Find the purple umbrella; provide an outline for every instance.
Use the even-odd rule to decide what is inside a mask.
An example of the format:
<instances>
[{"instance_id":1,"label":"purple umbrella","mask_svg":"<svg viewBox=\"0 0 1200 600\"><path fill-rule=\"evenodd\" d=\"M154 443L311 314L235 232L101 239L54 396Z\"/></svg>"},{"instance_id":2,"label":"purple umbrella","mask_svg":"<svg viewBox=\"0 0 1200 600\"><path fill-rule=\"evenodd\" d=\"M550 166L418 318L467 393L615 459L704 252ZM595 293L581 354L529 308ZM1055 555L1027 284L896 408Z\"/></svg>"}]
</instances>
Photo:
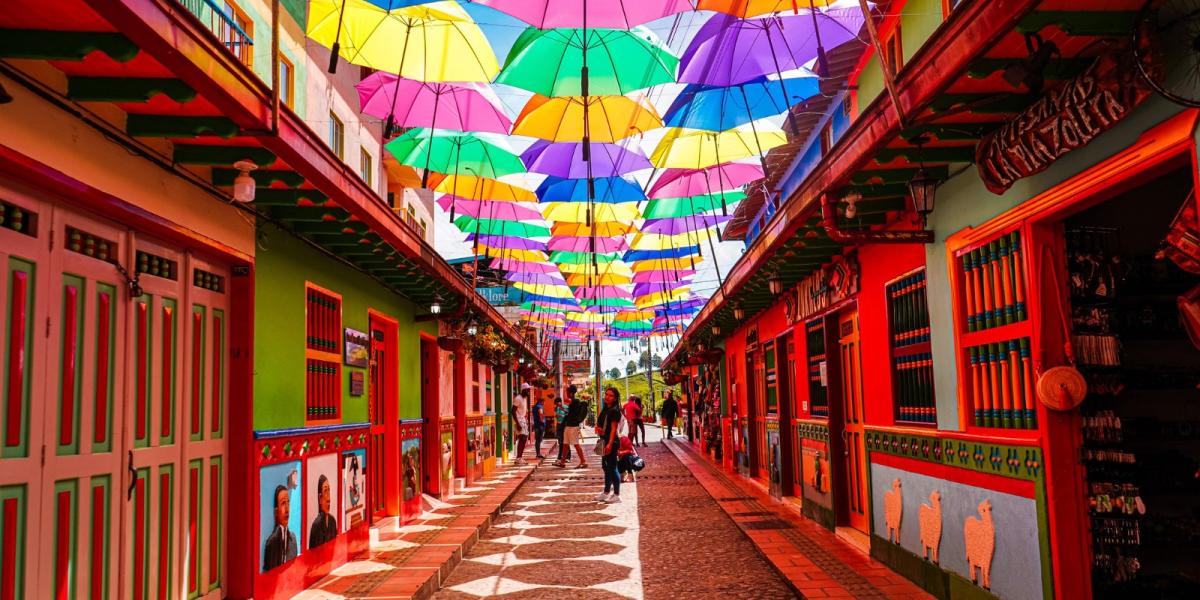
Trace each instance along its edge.
<instances>
[{"instance_id":1,"label":"purple umbrella","mask_svg":"<svg viewBox=\"0 0 1200 600\"><path fill-rule=\"evenodd\" d=\"M645 296L661 292L670 290L687 285L689 281L681 281L677 283L669 282L665 283L639 283L634 285L632 294L636 297ZM678 303L672 300L670 303L671 308L678 308Z\"/></svg>"},{"instance_id":2,"label":"purple umbrella","mask_svg":"<svg viewBox=\"0 0 1200 600\"><path fill-rule=\"evenodd\" d=\"M725 14L713 15L701 28L682 55L678 75L679 82L721 86L732 86L769 74L798 69L818 57L819 48L830 49L857 38L864 21L862 13L856 5L817 10L815 17L806 10L799 14L750 19L741 19Z\"/></svg>"},{"instance_id":3,"label":"purple umbrella","mask_svg":"<svg viewBox=\"0 0 1200 600\"><path fill-rule=\"evenodd\" d=\"M475 2L506 13L540 29L581 27L585 24L592 28L630 29L638 25L695 8L690 0L512 0L475 0Z\"/></svg>"},{"instance_id":4,"label":"purple umbrella","mask_svg":"<svg viewBox=\"0 0 1200 600\"><path fill-rule=\"evenodd\" d=\"M559 272L558 267L552 264L536 262L529 262L505 258L497 258L492 260L489 268L517 272L540 273L555 273Z\"/></svg>"},{"instance_id":5,"label":"purple umbrella","mask_svg":"<svg viewBox=\"0 0 1200 600\"><path fill-rule=\"evenodd\" d=\"M478 235L479 243L495 248L503 248L515 250L539 250L546 251L546 243L522 237L516 236ZM466 241L471 242L475 240L477 236L473 233L467 236Z\"/></svg>"},{"instance_id":6,"label":"purple umbrella","mask_svg":"<svg viewBox=\"0 0 1200 600\"><path fill-rule=\"evenodd\" d=\"M681 281L685 278L694 275L697 271L693 269L680 269L678 270L657 270L643 271L634 273L632 280L635 283L654 283L660 285L667 283L673 283Z\"/></svg>"},{"instance_id":7,"label":"purple umbrella","mask_svg":"<svg viewBox=\"0 0 1200 600\"><path fill-rule=\"evenodd\" d=\"M555 143L544 140L538 140L519 156L530 172L544 174L567 179L583 179L588 177L587 164L583 159L583 142L563 142ZM651 162L636 147L631 149L615 144L593 142L591 145L592 177L615 177L635 171L652 168Z\"/></svg>"},{"instance_id":8,"label":"purple umbrella","mask_svg":"<svg viewBox=\"0 0 1200 600\"><path fill-rule=\"evenodd\" d=\"M548 243L548 249L552 251L587 252L592 252L591 237L559 236L553 236ZM595 253L623 252L628 249L628 244L623 237L595 237Z\"/></svg>"},{"instance_id":9,"label":"purple umbrella","mask_svg":"<svg viewBox=\"0 0 1200 600\"><path fill-rule=\"evenodd\" d=\"M648 194L650 198L674 198L696 196L731 190L764 177L764 173L760 165L754 164L729 162L702 169L668 169L655 181Z\"/></svg>"},{"instance_id":10,"label":"purple umbrella","mask_svg":"<svg viewBox=\"0 0 1200 600\"><path fill-rule=\"evenodd\" d=\"M673 236L711 227L730 220L731 216L715 215L695 215L691 216L646 220L641 230L644 233L652 233Z\"/></svg>"},{"instance_id":11,"label":"purple umbrella","mask_svg":"<svg viewBox=\"0 0 1200 600\"><path fill-rule=\"evenodd\" d=\"M506 134L511 130L511 120L499 107L499 100L487 84L422 82L398 77L392 74L380 71L372 74L356 84L362 113L382 119L401 127L422 127L452 130Z\"/></svg>"}]
</instances>

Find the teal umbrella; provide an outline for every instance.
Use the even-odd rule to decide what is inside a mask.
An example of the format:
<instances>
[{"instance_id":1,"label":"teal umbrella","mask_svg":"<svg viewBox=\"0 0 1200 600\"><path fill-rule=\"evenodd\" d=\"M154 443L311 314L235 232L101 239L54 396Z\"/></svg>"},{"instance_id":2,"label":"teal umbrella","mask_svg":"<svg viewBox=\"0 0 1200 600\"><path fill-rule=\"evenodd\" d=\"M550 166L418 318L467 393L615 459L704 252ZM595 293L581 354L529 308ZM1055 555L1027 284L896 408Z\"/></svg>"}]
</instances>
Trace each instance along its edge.
<instances>
[{"instance_id":1,"label":"teal umbrella","mask_svg":"<svg viewBox=\"0 0 1200 600\"><path fill-rule=\"evenodd\" d=\"M410 129L386 144L385 148L402 164L413 167L446 174L458 174L469 173L475 176L494 179L510 174L526 172L525 166L517 155L497 142L488 141L477 134L425 128Z\"/></svg>"},{"instance_id":2,"label":"teal umbrella","mask_svg":"<svg viewBox=\"0 0 1200 600\"><path fill-rule=\"evenodd\" d=\"M496 82L520 88L547 96L621 95L655 85L674 82L678 61L650 30L640 27L630 30L604 29L526 29L512 47ZM587 87L582 87L585 52L587 69Z\"/></svg>"},{"instance_id":3,"label":"teal umbrella","mask_svg":"<svg viewBox=\"0 0 1200 600\"><path fill-rule=\"evenodd\" d=\"M550 230L544 226L515 221L484 219L477 219L464 215L457 218L453 223L462 231L482 235L518 236L527 238L534 237L550 237Z\"/></svg>"}]
</instances>

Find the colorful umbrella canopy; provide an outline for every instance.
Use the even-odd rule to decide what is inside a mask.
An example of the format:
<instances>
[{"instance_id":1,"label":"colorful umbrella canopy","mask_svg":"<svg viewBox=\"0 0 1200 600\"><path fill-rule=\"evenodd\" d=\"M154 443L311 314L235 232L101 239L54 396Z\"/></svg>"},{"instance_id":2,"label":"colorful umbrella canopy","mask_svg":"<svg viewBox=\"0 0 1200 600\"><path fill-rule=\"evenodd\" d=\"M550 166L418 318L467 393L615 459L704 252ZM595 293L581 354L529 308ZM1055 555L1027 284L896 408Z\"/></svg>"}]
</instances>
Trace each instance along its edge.
<instances>
[{"instance_id":1,"label":"colorful umbrella canopy","mask_svg":"<svg viewBox=\"0 0 1200 600\"><path fill-rule=\"evenodd\" d=\"M533 205L501 201L479 200L471 200L449 195L445 195L438 199L438 203L444 210L474 217L518 221L532 220L537 221L542 219L542 214Z\"/></svg>"},{"instance_id":2,"label":"colorful umbrella canopy","mask_svg":"<svg viewBox=\"0 0 1200 600\"><path fill-rule=\"evenodd\" d=\"M386 143L385 148L402 164L450 174L470 172L477 176L495 178L510 174L526 172L524 166L517 156L498 142L486 141L476 134L424 128L414 128Z\"/></svg>"},{"instance_id":3,"label":"colorful umbrella canopy","mask_svg":"<svg viewBox=\"0 0 1200 600\"><path fill-rule=\"evenodd\" d=\"M642 250L630 251L625 254L623 258L626 262L647 261L661 259L671 259L680 258L697 255L700 249L698 245L692 246L682 246L658 250Z\"/></svg>"},{"instance_id":4,"label":"colorful umbrella canopy","mask_svg":"<svg viewBox=\"0 0 1200 600\"><path fill-rule=\"evenodd\" d=\"M542 214L546 220L571 223L589 223L588 204L580 202L550 202L543 204ZM640 217L636 202L629 203L597 204L591 207L590 221L630 222Z\"/></svg>"},{"instance_id":5,"label":"colorful umbrella canopy","mask_svg":"<svg viewBox=\"0 0 1200 600\"><path fill-rule=\"evenodd\" d=\"M558 267L552 264L543 262L533 262L502 258L495 258L488 266L493 269L502 270L513 272L538 273L559 273Z\"/></svg>"},{"instance_id":6,"label":"colorful umbrella canopy","mask_svg":"<svg viewBox=\"0 0 1200 600\"><path fill-rule=\"evenodd\" d=\"M512 133L556 142L575 142L584 140L589 133L592 142L613 143L633 135L661 127L662 121L654 109L625 96L563 96L551 98L535 94L527 103L515 122ZM583 130L585 121L588 125L587 131Z\"/></svg>"},{"instance_id":7,"label":"colorful umbrella canopy","mask_svg":"<svg viewBox=\"0 0 1200 600\"><path fill-rule=\"evenodd\" d=\"M526 29L514 43L504 66L495 81L547 96L596 95L621 95L658 84L674 82L678 61L650 30L639 27L631 30L599 29L572 29ZM589 69L588 89L585 95L581 87L581 69L585 52Z\"/></svg>"},{"instance_id":8,"label":"colorful umbrella canopy","mask_svg":"<svg viewBox=\"0 0 1200 600\"><path fill-rule=\"evenodd\" d=\"M673 236L716 226L727 221L732 217L717 215L697 215L693 216L646 220L641 229L645 233L650 233Z\"/></svg>"},{"instance_id":9,"label":"colorful umbrella canopy","mask_svg":"<svg viewBox=\"0 0 1200 600\"><path fill-rule=\"evenodd\" d=\"M628 243L624 237L577 237L555 236L550 239L547 246L551 250L555 250L575 252L623 252L629 248Z\"/></svg>"},{"instance_id":10,"label":"colorful umbrella canopy","mask_svg":"<svg viewBox=\"0 0 1200 600\"><path fill-rule=\"evenodd\" d=\"M393 8L365 0L310 0L306 33L311 38L351 63L421 81L487 82L493 80L499 69L494 52L479 27L457 2L445 1Z\"/></svg>"},{"instance_id":11,"label":"colorful umbrella canopy","mask_svg":"<svg viewBox=\"0 0 1200 600\"><path fill-rule=\"evenodd\" d=\"M605 253L600 252L594 253L590 252L568 251L551 251L549 261L560 264L581 264L590 263L594 261L599 264L609 263L619 259L621 255L617 252Z\"/></svg>"},{"instance_id":12,"label":"colorful umbrella canopy","mask_svg":"<svg viewBox=\"0 0 1200 600\"><path fill-rule=\"evenodd\" d=\"M404 128L418 127L508 134L512 126L511 120L499 107L499 99L488 85L474 83L454 83L424 82L398 77L392 74L380 71L367 76L356 85L362 113L385 120Z\"/></svg>"},{"instance_id":13,"label":"colorful umbrella canopy","mask_svg":"<svg viewBox=\"0 0 1200 600\"><path fill-rule=\"evenodd\" d=\"M434 189L435 192L444 193L466 198L521 202L537 202L538 198L532 191L492 179L466 175L456 175L452 174L439 182Z\"/></svg>"},{"instance_id":14,"label":"colorful umbrella canopy","mask_svg":"<svg viewBox=\"0 0 1200 600\"><path fill-rule=\"evenodd\" d=\"M709 194L716 191L730 190L764 177L764 172L758 164L730 162L701 169L667 169L652 185L648 194L649 198L668 198Z\"/></svg>"},{"instance_id":15,"label":"colorful umbrella canopy","mask_svg":"<svg viewBox=\"0 0 1200 600\"><path fill-rule=\"evenodd\" d=\"M756 120L786 112L791 105L820 93L819 79L815 77L800 77L778 80L769 80L763 77L748 82L726 87L690 84L675 99L664 115L663 120L666 126L720 131L744 125Z\"/></svg>"},{"instance_id":16,"label":"colorful umbrella canopy","mask_svg":"<svg viewBox=\"0 0 1200 600\"><path fill-rule=\"evenodd\" d=\"M643 215L646 219L658 219L680 217L702 213L729 206L741 201L746 197L745 192L736 191L677 198L660 198L647 202Z\"/></svg>"},{"instance_id":17,"label":"colorful umbrella canopy","mask_svg":"<svg viewBox=\"0 0 1200 600\"><path fill-rule=\"evenodd\" d=\"M592 199L596 202L609 203L638 202L646 199L644 192L635 182L620 177L594 178L592 188L594 195ZM589 179L565 179L554 177L548 177L539 186L536 191L538 198L548 202L587 202L589 198Z\"/></svg>"},{"instance_id":18,"label":"colorful umbrella canopy","mask_svg":"<svg viewBox=\"0 0 1200 600\"><path fill-rule=\"evenodd\" d=\"M480 244L492 247L498 247L511 249L534 250L546 250L546 246L545 242L518 237L508 236L498 236L484 235L476 236L472 233L467 236L467 241L473 241L478 240Z\"/></svg>"},{"instance_id":19,"label":"colorful umbrella canopy","mask_svg":"<svg viewBox=\"0 0 1200 600\"><path fill-rule=\"evenodd\" d=\"M622 236L633 232L637 228L631 223L603 222L595 222L591 225L575 223L556 223L551 226L551 233L556 236L564 236L585 237L594 235L601 237Z\"/></svg>"},{"instance_id":20,"label":"colorful umbrella canopy","mask_svg":"<svg viewBox=\"0 0 1200 600\"><path fill-rule=\"evenodd\" d=\"M475 2L497 9L541 29L583 26L622 29L628 29L657 19L693 9L691 0L475 0Z\"/></svg>"},{"instance_id":21,"label":"colorful umbrella canopy","mask_svg":"<svg viewBox=\"0 0 1200 600\"><path fill-rule=\"evenodd\" d=\"M599 285L623 285L631 283L634 279L628 276L610 273L602 273L598 275L592 274L593 275L572 273L565 276L566 284L573 286L581 286L594 284Z\"/></svg>"},{"instance_id":22,"label":"colorful umbrella canopy","mask_svg":"<svg viewBox=\"0 0 1200 600\"><path fill-rule=\"evenodd\" d=\"M753 129L745 127L718 132L693 129L671 128L661 140L649 159L656 167L698 169L762 154L787 142L786 136L780 128L763 126Z\"/></svg>"},{"instance_id":23,"label":"colorful umbrella canopy","mask_svg":"<svg viewBox=\"0 0 1200 600\"><path fill-rule=\"evenodd\" d=\"M770 73L776 74L801 68L818 57L818 48L831 49L856 38L864 21L860 8L855 4L831 9L817 9L814 29L814 16L807 9L796 14L755 19L742 19L726 14L715 14L703 25L681 56L678 78L680 82L722 86L728 86L746 82Z\"/></svg>"},{"instance_id":24,"label":"colorful umbrella canopy","mask_svg":"<svg viewBox=\"0 0 1200 600\"><path fill-rule=\"evenodd\" d=\"M720 12L743 18L752 17L772 13L790 11L797 14L801 8L820 7L833 3L837 0L697 0L696 9Z\"/></svg>"},{"instance_id":25,"label":"colorful umbrella canopy","mask_svg":"<svg viewBox=\"0 0 1200 600\"><path fill-rule=\"evenodd\" d=\"M509 235L525 237L546 237L550 235L548 228L543 226L514 221L483 219L478 219L468 216L460 216L453 222L460 230L489 235Z\"/></svg>"},{"instance_id":26,"label":"colorful umbrella canopy","mask_svg":"<svg viewBox=\"0 0 1200 600\"><path fill-rule=\"evenodd\" d=\"M519 156L529 171L564 178L573 178L580 179L588 177L588 168L583 159L583 144L575 142L554 143L538 139ZM648 159L634 146L627 148L623 145L592 142L591 147L591 176L596 177L607 177L618 176L652 167Z\"/></svg>"},{"instance_id":27,"label":"colorful umbrella canopy","mask_svg":"<svg viewBox=\"0 0 1200 600\"><path fill-rule=\"evenodd\" d=\"M678 270L662 270L644 271L635 273L631 281L634 283L676 283L694 275L698 272L693 269L682 269Z\"/></svg>"}]
</instances>

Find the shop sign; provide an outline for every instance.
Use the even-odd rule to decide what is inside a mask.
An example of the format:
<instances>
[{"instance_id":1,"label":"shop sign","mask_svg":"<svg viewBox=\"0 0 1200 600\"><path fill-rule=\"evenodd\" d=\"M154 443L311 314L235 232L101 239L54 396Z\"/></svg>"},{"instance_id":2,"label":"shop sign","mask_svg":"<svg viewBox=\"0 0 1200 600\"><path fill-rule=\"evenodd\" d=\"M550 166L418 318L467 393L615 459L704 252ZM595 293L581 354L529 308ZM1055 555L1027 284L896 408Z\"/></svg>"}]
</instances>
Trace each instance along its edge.
<instances>
[{"instance_id":1,"label":"shop sign","mask_svg":"<svg viewBox=\"0 0 1200 600\"><path fill-rule=\"evenodd\" d=\"M1085 145L1113 126L1146 98L1149 92L1138 74L1126 45L1116 51L1099 57L1081 73L1060 87L1044 95L1020 114L981 140L977 147L976 162L981 178L989 190L1001 195L1018 180L1044 171L1061 156Z\"/></svg>"},{"instance_id":2,"label":"shop sign","mask_svg":"<svg viewBox=\"0 0 1200 600\"><path fill-rule=\"evenodd\" d=\"M821 312L852 296L857 293L859 281L859 267L855 254L836 257L831 263L820 268L801 281L795 289L785 295L785 307L789 324L794 324L801 320Z\"/></svg>"}]
</instances>

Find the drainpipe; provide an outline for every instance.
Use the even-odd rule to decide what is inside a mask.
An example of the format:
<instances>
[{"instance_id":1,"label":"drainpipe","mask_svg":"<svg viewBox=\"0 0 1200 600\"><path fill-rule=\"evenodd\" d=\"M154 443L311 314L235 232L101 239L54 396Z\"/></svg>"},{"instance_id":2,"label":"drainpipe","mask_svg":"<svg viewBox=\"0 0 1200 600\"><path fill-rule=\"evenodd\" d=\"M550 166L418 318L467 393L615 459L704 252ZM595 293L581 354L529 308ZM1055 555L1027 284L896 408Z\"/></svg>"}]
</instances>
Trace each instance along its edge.
<instances>
[{"instance_id":1,"label":"drainpipe","mask_svg":"<svg viewBox=\"0 0 1200 600\"><path fill-rule=\"evenodd\" d=\"M837 223L837 213L833 202L828 194L823 194L821 200L822 225L827 236L834 242L847 245L860 244L930 244L934 242L934 232L930 230L882 231L859 231L849 232L840 230Z\"/></svg>"}]
</instances>

